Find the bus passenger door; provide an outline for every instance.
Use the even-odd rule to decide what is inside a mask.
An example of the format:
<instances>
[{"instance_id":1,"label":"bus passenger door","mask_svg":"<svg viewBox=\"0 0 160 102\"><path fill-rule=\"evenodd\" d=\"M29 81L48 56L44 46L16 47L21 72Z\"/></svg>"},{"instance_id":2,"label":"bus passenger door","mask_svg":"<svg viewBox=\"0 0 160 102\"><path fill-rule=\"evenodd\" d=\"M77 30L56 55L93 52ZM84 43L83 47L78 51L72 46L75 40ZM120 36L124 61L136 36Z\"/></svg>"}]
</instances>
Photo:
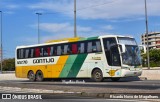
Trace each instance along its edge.
<instances>
[{"instance_id":1,"label":"bus passenger door","mask_svg":"<svg viewBox=\"0 0 160 102\"><path fill-rule=\"evenodd\" d=\"M106 69L108 74L110 74L106 77L119 77L120 75L120 70L118 69L121 69L120 57L118 47L116 43L116 39L113 37L109 38L104 38L103 41L105 56L107 63L108 64Z\"/></svg>"},{"instance_id":2,"label":"bus passenger door","mask_svg":"<svg viewBox=\"0 0 160 102\"><path fill-rule=\"evenodd\" d=\"M113 77L120 77L120 73L121 65L120 56L119 52L118 47L117 45L113 46L111 48L111 54L110 52L111 56L111 62L112 66L111 64L112 68L110 72L110 75Z\"/></svg>"}]
</instances>

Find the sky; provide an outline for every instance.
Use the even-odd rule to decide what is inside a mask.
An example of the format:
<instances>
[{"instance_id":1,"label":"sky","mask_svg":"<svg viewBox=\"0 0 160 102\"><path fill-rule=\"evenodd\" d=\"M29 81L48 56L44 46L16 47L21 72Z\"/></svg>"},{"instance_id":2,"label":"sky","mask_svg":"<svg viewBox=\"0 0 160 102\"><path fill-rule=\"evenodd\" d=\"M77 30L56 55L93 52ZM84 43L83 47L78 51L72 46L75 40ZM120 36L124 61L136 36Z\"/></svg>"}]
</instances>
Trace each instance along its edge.
<instances>
[{"instance_id":1,"label":"sky","mask_svg":"<svg viewBox=\"0 0 160 102\"><path fill-rule=\"evenodd\" d=\"M74 36L74 0L0 0L0 9L3 13L2 17L2 21L3 49L3 58L12 58L15 56L15 52L16 46L38 44L38 34L37 26L38 16L34 13L43 13L39 16L40 24L39 22L40 28L40 43L43 43L49 40L64 38L69 38ZM77 3L77 35L80 37L87 37L103 35L119 35L132 36L136 38L138 44L141 44L140 35L146 32L145 23L145 13L144 0L77 0L76 5ZM160 0L147 0L147 4L148 22L149 32L160 32Z\"/></svg>"}]
</instances>

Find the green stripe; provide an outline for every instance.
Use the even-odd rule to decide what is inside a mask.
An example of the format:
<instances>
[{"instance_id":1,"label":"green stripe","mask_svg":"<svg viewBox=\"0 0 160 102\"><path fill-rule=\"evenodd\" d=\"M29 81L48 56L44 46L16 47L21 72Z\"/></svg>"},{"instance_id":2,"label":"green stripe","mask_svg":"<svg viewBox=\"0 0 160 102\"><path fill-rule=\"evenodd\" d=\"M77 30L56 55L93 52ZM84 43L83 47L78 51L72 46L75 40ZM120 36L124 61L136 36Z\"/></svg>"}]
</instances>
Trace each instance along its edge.
<instances>
[{"instance_id":1,"label":"green stripe","mask_svg":"<svg viewBox=\"0 0 160 102\"><path fill-rule=\"evenodd\" d=\"M79 54L77 57L70 70L70 72L69 72L67 77L71 78L75 78L76 77L78 73L81 68L81 67L85 60L87 56L87 54Z\"/></svg>"},{"instance_id":2,"label":"green stripe","mask_svg":"<svg viewBox=\"0 0 160 102\"><path fill-rule=\"evenodd\" d=\"M79 41L81 41L88 40L86 38L80 38Z\"/></svg>"},{"instance_id":3,"label":"green stripe","mask_svg":"<svg viewBox=\"0 0 160 102\"><path fill-rule=\"evenodd\" d=\"M88 40L93 40L98 39L98 36L94 37L90 37L86 39Z\"/></svg>"},{"instance_id":4,"label":"green stripe","mask_svg":"<svg viewBox=\"0 0 160 102\"><path fill-rule=\"evenodd\" d=\"M89 40L93 40L98 39L99 36L95 36L97 37L92 37L84 38L80 38L79 41Z\"/></svg>"},{"instance_id":5,"label":"green stripe","mask_svg":"<svg viewBox=\"0 0 160 102\"><path fill-rule=\"evenodd\" d=\"M64 66L64 67L61 72L59 77L64 78L62 77L67 77L68 74L70 70L73 65L73 63L74 63L77 56L78 55L69 55L69 56Z\"/></svg>"}]
</instances>

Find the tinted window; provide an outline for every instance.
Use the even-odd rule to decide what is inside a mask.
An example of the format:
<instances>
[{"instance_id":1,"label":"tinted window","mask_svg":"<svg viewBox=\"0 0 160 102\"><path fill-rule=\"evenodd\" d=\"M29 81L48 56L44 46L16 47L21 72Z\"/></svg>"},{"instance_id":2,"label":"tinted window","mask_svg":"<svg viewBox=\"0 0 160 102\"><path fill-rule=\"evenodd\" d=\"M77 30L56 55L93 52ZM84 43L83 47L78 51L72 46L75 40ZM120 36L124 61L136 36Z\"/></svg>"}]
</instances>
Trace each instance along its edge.
<instances>
[{"instance_id":1,"label":"tinted window","mask_svg":"<svg viewBox=\"0 0 160 102\"><path fill-rule=\"evenodd\" d=\"M69 45L68 47L68 45L64 45L64 50L63 48L64 52L63 50L64 54L68 54Z\"/></svg>"},{"instance_id":2,"label":"tinted window","mask_svg":"<svg viewBox=\"0 0 160 102\"><path fill-rule=\"evenodd\" d=\"M77 44L72 44L72 54L77 54L78 50Z\"/></svg>"},{"instance_id":3,"label":"tinted window","mask_svg":"<svg viewBox=\"0 0 160 102\"><path fill-rule=\"evenodd\" d=\"M88 42L87 45L87 51L88 53L92 52L92 42Z\"/></svg>"},{"instance_id":4,"label":"tinted window","mask_svg":"<svg viewBox=\"0 0 160 102\"><path fill-rule=\"evenodd\" d=\"M32 47L30 50L30 58L33 58L34 56L34 49Z\"/></svg>"},{"instance_id":5,"label":"tinted window","mask_svg":"<svg viewBox=\"0 0 160 102\"><path fill-rule=\"evenodd\" d=\"M85 44L86 43L82 42L78 44L78 53L85 53Z\"/></svg>"},{"instance_id":6,"label":"tinted window","mask_svg":"<svg viewBox=\"0 0 160 102\"><path fill-rule=\"evenodd\" d=\"M97 51L100 52L102 51L102 49L100 41L96 41L96 43Z\"/></svg>"},{"instance_id":7,"label":"tinted window","mask_svg":"<svg viewBox=\"0 0 160 102\"><path fill-rule=\"evenodd\" d=\"M100 41L93 41L92 44L92 52L98 52L102 51Z\"/></svg>"},{"instance_id":8,"label":"tinted window","mask_svg":"<svg viewBox=\"0 0 160 102\"><path fill-rule=\"evenodd\" d=\"M82 41L74 43L73 42L65 44L48 45L48 46L33 47L27 48L18 49L17 52L17 57L18 59L29 58L43 57L54 56L68 55L72 54L76 54L91 53L99 52L103 51L101 49L101 45L100 40L90 40L88 41Z\"/></svg>"},{"instance_id":9,"label":"tinted window","mask_svg":"<svg viewBox=\"0 0 160 102\"><path fill-rule=\"evenodd\" d=\"M50 49L50 56L56 55L55 54L55 50L53 46L51 46Z\"/></svg>"},{"instance_id":10,"label":"tinted window","mask_svg":"<svg viewBox=\"0 0 160 102\"><path fill-rule=\"evenodd\" d=\"M57 46L57 55L61 55L62 53L62 51L61 46Z\"/></svg>"},{"instance_id":11,"label":"tinted window","mask_svg":"<svg viewBox=\"0 0 160 102\"><path fill-rule=\"evenodd\" d=\"M119 53L118 48L116 45L116 39L114 38L104 38L103 41L105 53L108 64L108 65L113 66L119 66L120 64L120 57Z\"/></svg>"},{"instance_id":12,"label":"tinted window","mask_svg":"<svg viewBox=\"0 0 160 102\"><path fill-rule=\"evenodd\" d=\"M25 58L29 58L29 49L25 49Z\"/></svg>"}]
</instances>

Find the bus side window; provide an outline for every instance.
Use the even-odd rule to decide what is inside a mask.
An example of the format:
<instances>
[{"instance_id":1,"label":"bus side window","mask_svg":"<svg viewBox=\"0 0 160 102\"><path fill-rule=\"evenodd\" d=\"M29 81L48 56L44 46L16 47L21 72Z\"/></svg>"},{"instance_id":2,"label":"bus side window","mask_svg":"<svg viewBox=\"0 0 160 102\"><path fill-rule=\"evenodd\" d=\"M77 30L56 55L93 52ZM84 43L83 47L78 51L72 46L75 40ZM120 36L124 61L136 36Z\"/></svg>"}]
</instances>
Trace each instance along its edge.
<instances>
[{"instance_id":1,"label":"bus side window","mask_svg":"<svg viewBox=\"0 0 160 102\"><path fill-rule=\"evenodd\" d=\"M53 56L56 56L57 54L57 46L53 46Z\"/></svg>"},{"instance_id":2,"label":"bus side window","mask_svg":"<svg viewBox=\"0 0 160 102\"><path fill-rule=\"evenodd\" d=\"M50 48L48 47L44 47L43 50L44 48L43 52L43 56L46 57L50 55Z\"/></svg>"},{"instance_id":3,"label":"bus side window","mask_svg":"<svg viewBox=\"0 0 160 102\"><path fill-rule=\"evenodd\" d=\"M25 49L25 58L29 58L29 49Z\"/></svg>"},{"instance_id":4,"label":"bus side window","mask_svg":"<svg viewBox=\"0 0 160 102\"><path fill-rule=\"evenodd\" d=\"M88 42L87 47L87 51L88 53L92 52L92 42Z\"/></svg>"},{"instance_id":5,"label":"bus side window","mask_svg":"<svg viewBox=\"0 0 160 102\"><path fill-rule=\"evenodd\" d=\"M17 52L17 58L20 59L20 49L18 49Z\"/></svg>"},{"instance_id":6,"label":"bus side window","mask_svg":"<svg viewBox=\"0 0 160 102\"><path fill-rule=\"evenodd\" d=\"M54 55L54 50L55 50L53 46L51 46L50 49L50 56L54 56L55 54Z\"/></svg>"},{"instance_id":7,"label":"bus side window","mask_svg":"<svg viewBox=\"0 0 160 102\"><path fill-rule=\"evenodd\" d=\"M64 54L68 54L68 45L64 45L64 52L63 50Z\"/></svg>"},{"instance_id":8,"label":"bus side window","mask_svg":"<svg viewBox=\"0 0 160 102\"><path fill-rule=\"evenodd\" d=\"M101 46L100 41L96 41L96 47L98 52L101 52L102 50Z\"/></svg>"},{"instance_id":9,"label":"bus side window","mask_svg":"<svg viewBox=\"0 0 160 102\"><path fill-rule=\"evenodd\" d=\"M96 41L93 41L92 44L92 52L97 52L97 50Z\"/></svg>"},{"instance_id":10,"label":"bus side window","mask_svg":"<svg viewBox=\"0 0 160 102\"><path fill-rule=\"evenodd\" d=\"M42 46L40 49L40 57L43 57L44 55L44 48Z\"/></svg>"},{"instance_id":11,"label":"bus side window","mask_svg":"<svg viewBox=\"0 0 160 102\"><path fill-rule=\"evenodd\" d=\"M35 48L35 57L39 57L40 55L40 49L39 48Z\"/></svg>"},{"instance_id":12,"label":"bus side window","mask_svg":"<svg viewBox=\"0 0 160 102\"><path fill-rule=\"evenodd\" d=\"M49 47L47 47L47 52L49 57L50 55L51 48Z\"/></svg>"},{"instance_id":13,"label":"bus side window","mask_svg":"<svg viewBox=\"0 0 160 102\"><path fill-rule=\"evenodd\" d=\"M61 45L61 55L64 55L64 45Z\"/></svg>"},{"instance_id":14,"label":"bus side window","mask_svg":"<svg viewBox=\"0 0 160 102\"><path fill-rule=\"evenodd\" d=\"M77 54L78 50L77 52L77 44L72 44L72 54Z\"/></svg>"},{"instance_id":15,"label":"bus side window","mask_svg":"<svg viewBox=\"0 0 160 102\"><path fill-rule=\"evenodd\" d=\"M68 54L72 54L71 49L71 44L69 44L68 47L67 52Z\"/></svg>"},{"instance_id":16,"label":"bus side window","mask_svg":"<svg viewBox=\"0 0 160 102\"><path fill-rule=\"evenodd\" d=\"M85 49L84 42L82 42L78 44L78 53L84 53L85 51Z\"/></svg>"},{"instance_id":17,"label":"bus side window","mask_svg":"<svg viewBox=\"0 0 160 102\"><path fill-rule=\"evenodd\" d=\"M31 54L30 52L30 58L33 58L34 56L34 49L30 49Z\"/></svg>"},{"instance_id":18,"label":"bus side window","mask_svg":"<svg viewBox=\"0 0 160 102\"><path fill-rule=\"evenodd\" d=\"M19 50L19 48L17 51L17 59L21 58L20 57L19 53L20 55Z\"/></svg>"},{"instance_id":19,"label":"bus side window","mask_svg":"<svg viewBox=\"0 0 160 102\"><path fill-rule=\"evenodd\" d=\"M22 59L24 54L23 55L24 51L23 49L18 49L17 53L17 57L18 59Z\"/></svg>"},{"instance_id":20,"label":"bus side window","mask_svg":"<svg viewBox=\"0 0 160 102\"><path fill-rule=\"evenodd\" d=\"M20 49L20 58L23 59L24 57L24 49Z\"/></svg>"},{"instance_id":21,"label":"bus side window","mask_svg":"<svg viewBox=\"0 0 160 102\"><path fill-rule=\"evenodd\" d=\"M61 46L57 46L57 55L61 55L62 53L62 51Z\"/></svg>"}]
</instances>

